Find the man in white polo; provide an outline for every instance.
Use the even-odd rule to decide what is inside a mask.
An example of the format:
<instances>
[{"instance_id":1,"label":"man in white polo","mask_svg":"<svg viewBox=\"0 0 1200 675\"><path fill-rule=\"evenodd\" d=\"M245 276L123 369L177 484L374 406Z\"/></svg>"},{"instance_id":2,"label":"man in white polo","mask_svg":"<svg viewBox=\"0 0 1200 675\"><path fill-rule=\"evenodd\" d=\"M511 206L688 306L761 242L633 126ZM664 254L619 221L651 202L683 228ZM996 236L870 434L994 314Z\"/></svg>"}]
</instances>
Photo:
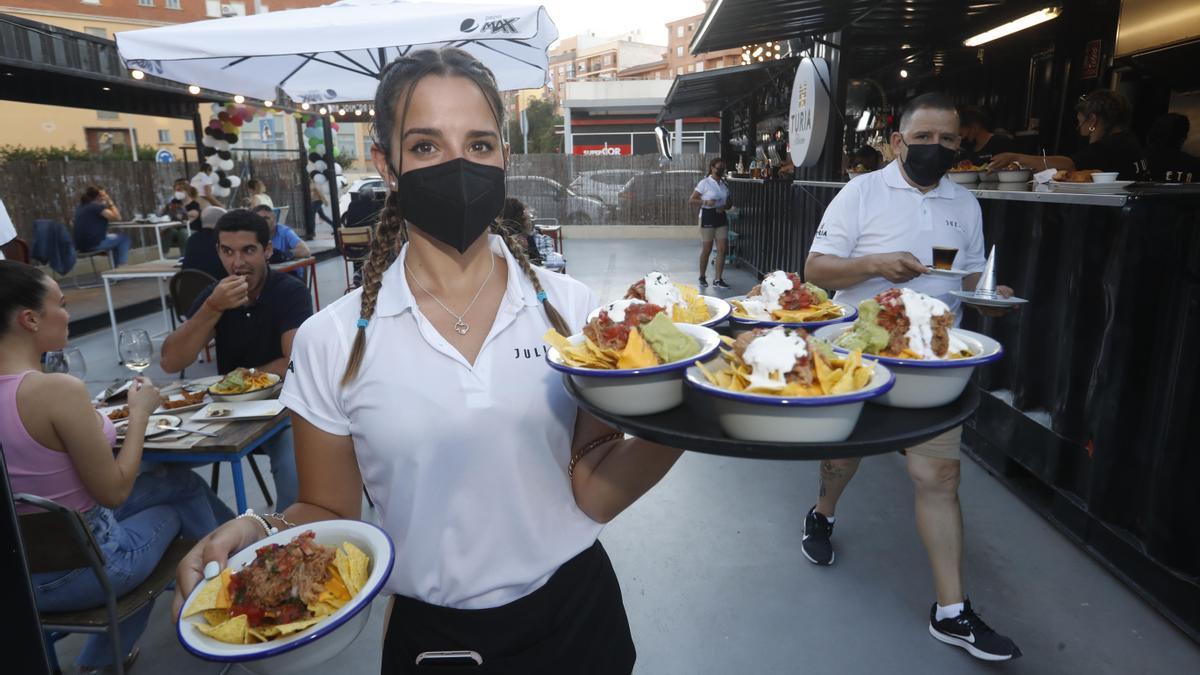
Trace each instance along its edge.
<instances>
[{"instance_id":1,"label":"man in white polo","mask_svg":"<svg viewBox=\"0 0 1200 675\"><path fill-rule=\"evenodd\" d=\"M938 298L955 311L955 325L959 322L960 303L949 291L975 288L986 262L979 203L970 192L943 176L954 162L959 143L959 121L954 104L941 94L925 94L912 100L900 116L899 131L892 134L891 147L896 160L880 170L852 179L828 206L811 247L805 270L807 281L837 292L834 299L852 306L892 287L910 288ZM907 467L914 484L917 527L931 561L937 600L931 609L929 631L939 641L963 648L977 658L994 661L1007 660L1021 655L1013 641L993 631L973 612L962 585L963 525L957 491L959 483L961 427L906 450ZM802 550L813 564L830 565L834 560L831 538L837 501L857 469L860 459L824 460L820 468L819 500L806 516ZM971 272L961 280L928 274L934 246L958 249L952 268ZM1011 296L1011 289L998 285L997 292Z\"/></svg>"}]
</instances>

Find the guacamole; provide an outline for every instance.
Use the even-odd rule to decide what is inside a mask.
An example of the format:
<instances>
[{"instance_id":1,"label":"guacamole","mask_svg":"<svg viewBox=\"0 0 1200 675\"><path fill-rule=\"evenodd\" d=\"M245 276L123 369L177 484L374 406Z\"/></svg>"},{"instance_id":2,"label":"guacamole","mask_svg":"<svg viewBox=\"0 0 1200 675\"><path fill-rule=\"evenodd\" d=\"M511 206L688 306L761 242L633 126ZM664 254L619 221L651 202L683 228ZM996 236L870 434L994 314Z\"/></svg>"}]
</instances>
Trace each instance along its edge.
<instances>
[{"instance_id":1,"label":"guacamole","mask_svg":"<svg viewBox=\"0 0 1200 675\"><path fill-rule=\"evenodd\" d=\"M883 351L888 347L890 340L889 332L877 323L878 316L881 310L880 304L874 299L865 299L858 306L859 315L851 330L842 334L835 342L838 346L851 350L860 350L864 353L877 354Z\"/></svg>"},{"instance_id":2,"label":"guacamole","mask_svg":"<svg viewBox=\"0 0 1200 675\"><path fill-rule=\"evenodd\" d=\"M806 282L805 286L808 291L813 297L813 304L819 304L829 301L829 296L827 292L818 286L811 283Z\"/></svg>"},{"instance_id":3,"label":"guacamole","mask_svg":"<svg viewBox=\"0 0 1200 675\"><path fill-rule=\"evenodd\" d=\"M657 315L649 322L641 326L640 330L643 338L664 363L674 362L695 355L700 351L700 347L696 340L680 331L672 322L665 312Z\"/></svg>"}]
</instances>

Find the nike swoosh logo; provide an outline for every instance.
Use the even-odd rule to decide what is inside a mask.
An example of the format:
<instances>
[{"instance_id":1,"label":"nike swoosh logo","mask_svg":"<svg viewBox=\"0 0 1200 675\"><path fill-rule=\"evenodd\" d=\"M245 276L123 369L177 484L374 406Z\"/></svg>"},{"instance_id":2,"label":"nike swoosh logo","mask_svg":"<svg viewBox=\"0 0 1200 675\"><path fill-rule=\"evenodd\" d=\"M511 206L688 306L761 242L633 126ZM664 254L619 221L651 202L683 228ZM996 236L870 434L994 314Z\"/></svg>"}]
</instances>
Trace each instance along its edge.
<instances>
[{"instance_id":1,"label":"nike swoosh logo","mask_svg":"<svg viewBox=\"0 0 1200 675\"><path fill-rule=\"evenodd\" d=\"M972 644L976 643L975 642L975 637L972 631L964 636L956 636L963 639Z\"/></svg>"}]
</instances>

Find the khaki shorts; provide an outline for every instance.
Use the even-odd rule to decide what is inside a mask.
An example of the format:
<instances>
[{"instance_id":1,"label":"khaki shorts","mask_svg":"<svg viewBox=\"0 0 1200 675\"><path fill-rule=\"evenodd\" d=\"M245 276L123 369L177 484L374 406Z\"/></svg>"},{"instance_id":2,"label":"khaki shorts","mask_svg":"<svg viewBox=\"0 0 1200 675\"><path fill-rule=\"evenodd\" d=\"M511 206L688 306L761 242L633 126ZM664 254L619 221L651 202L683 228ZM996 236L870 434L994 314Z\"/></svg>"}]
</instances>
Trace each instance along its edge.
<instances>
[{"instance_id":1,"label":"khaki shorts","mask_svg":"<svg viewBox=\"0 0 1200 675\"><path fill-rule=\"evenodd\" d=\"M906 452L917 455L939 459L960 460L960 448L963 428L959 426L923 443L907 448Z\"/></svg>"},{"instance_id":2,"label":"khaki shorts","mask_svg":"<svg viewBox=\"0 0 1200 675\"><path fill-rule=\"evenodd\" d=\"M700 227L701 242L724 241L728 239L728 226L723 226L719 227Z\"/></svg>"}]
</instances>

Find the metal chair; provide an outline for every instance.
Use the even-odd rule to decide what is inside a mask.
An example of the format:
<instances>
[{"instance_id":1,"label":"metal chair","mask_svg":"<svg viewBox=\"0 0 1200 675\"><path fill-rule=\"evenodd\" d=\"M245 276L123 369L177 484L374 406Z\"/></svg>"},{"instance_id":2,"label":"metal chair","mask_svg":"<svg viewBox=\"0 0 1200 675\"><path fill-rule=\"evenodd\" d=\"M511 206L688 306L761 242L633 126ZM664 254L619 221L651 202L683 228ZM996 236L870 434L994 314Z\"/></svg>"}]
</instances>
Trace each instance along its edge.
<instances>
[{"instance_id":1,"label":"metal chair","mask_svg":"<svg viewBox=\"0 0 1200 675\"><path fill-rule=\"evenodd\" d=\"M176 567L194 544L193 540L177 539L170 544L150 575L132 591L117 598L104 567L104 555L80 513L48 499L21 493L13 495L14 502L27 504L43 510L19 516L20 533L30 574L90 568L106 594L105 605L96 608L71 612L39 612L40 625L47 635L49 660L53 672L61 672L53 643L71 633L108 634L113 651L113 667L118 675L125 674L118 624L156 598L174 577Z\"/></svg>"},{"instance_id":2,"label":"metal chair","mask_svg":"<svg viewBox=\"0 0 1200 675\"><path fill-rule=\"evenodd\" d=\"M337 246L343 257L346 280L346 293L356 286L351 280L350 270L353 266L357 275L357 271L364 262L369 258L374 231L372 227L365 226L361 227L343 227L335 230L335 238Z\"/></svg>"},{"instance_id":3,"label":"metal chair","mask_svg":"<svg viewBox=\"0 0 1200 675\"><path fill-rule=\"evenodd\" d=\"M169 281L168 286L173 308L172 315L172 328L187 319L185 312L188 312L201 293L217 280L206 272L194 269L185 269L175 274ZM205 348L205 360L211 361L208 343ZM185 376L181 370L181 377Z\"/></svg>"},{"instance_id":4,"label":"metal chair","mask_svg":"<svg viewBox=\"0 0 1200 675\"><path fill-rule=\"evenodd\" d=\"M93 288L101 285L101 275L96 263L96 258L100 256L104 256L108 257L110 269L115 269L115 259L112 249L106 250L84 251L76 249L76 255L77 261L86 258L90 263L93 270L94 280L86 285L81 285L79 281L79 275L77 274L72 277L72 282L76 289Z\"/></svg>"}]
</instances>

